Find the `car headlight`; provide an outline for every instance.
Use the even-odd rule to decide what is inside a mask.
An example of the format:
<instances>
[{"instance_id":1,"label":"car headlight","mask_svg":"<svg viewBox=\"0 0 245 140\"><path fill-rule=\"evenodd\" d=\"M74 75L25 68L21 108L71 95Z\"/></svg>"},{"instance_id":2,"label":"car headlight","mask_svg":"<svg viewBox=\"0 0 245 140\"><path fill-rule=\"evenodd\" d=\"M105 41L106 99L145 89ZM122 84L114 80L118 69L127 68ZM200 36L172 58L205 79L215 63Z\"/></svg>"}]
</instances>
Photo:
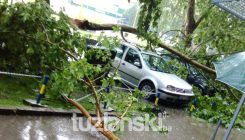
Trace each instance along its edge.
<instances>
[{"instance_id":1,"label":"car headlight","mask_svg":"<svg viewBox=\"0 0 245 140\"><path fill-rule=\"evenodd\" d=\"M169 85L167 86L167 90L172 91L176 91L176 87Z\"/></svg>"},{"instance_id":2,"label":"car headlight","mask_svg":"<svg viewBox=\"0 0 245 140\"><path fill-rule=\"evenodd\" d=\"M173 92L184 93L192 93L192 90L184 89L178 88L171 85L169 85L165 88L168 90Z\"/></svg>"}]
</instances>

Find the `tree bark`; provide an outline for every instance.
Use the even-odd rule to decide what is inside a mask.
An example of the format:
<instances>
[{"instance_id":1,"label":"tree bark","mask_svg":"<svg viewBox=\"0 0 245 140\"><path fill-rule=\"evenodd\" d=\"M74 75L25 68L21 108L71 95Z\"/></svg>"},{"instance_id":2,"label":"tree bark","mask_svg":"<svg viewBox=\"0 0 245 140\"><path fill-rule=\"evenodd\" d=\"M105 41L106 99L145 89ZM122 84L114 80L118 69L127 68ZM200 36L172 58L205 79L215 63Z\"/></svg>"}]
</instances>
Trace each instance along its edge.
<instances>
[{"instance_id":1,"label":"tree bark","mask_svg":"<svg viewBox=\"0 0 245 140\"><path fill-rule=\"evenodd\" d=\"M195 11L195 0L189 0L188 4L187 15L187 20L185 32L186 32L186 36L188 36L193 33L194 29L195 31L196 22L194 17Z\"/></svg>"},{"instance_id":2,"label":"tree bark","mask_svg":"<svg viewBox=\"0 0 245 140\"><path fill-rule=\"evenodd\" d=\"M71 23L75 24L77 27L83 30L94 30L92 31L101 30L113 30L113 27L120 27L121 29L121 31L125 32L134 33L132 34L137 34L137 29L135 28L123 25L111 24L98 24L92 23L86 20L82 20L74 19L75 20L71 20Z\"/></svg>"},{"instance_id":3,"label":"tree bark","mask_svg":"<svg viewBox=\"0 0 245 140\"><path fill-rule=\"evenodd\" d=\"M71 23L75 24L79 29L86 30L91 30L95 31L98 30L113 30L113 27L117 26L118 27L122 30L120 31L136 34L138 33L136 28L131 27L123 25L113 24L98 24L92 23L86 20L80 20L74 19L76 20L71 20ZM158 46L176 55L181 59L186 62L191 64L211 74L215 74L216 73L215 70L212 69L200 63L185 55L173 48L162 43L159 43Z\"/></svg>"},{"instance_id":4,"label":"tree bark","mask_svg":"<svg viewBox=\"0 0 245 140\"><path fill-rule=\"evenodd\" d=\"M191 35L194 31L196 27L196 22L194 17L195 11L195 0L188 0L188 4L187 15L186 19L187 18L185 30L185 34L186 38L185 43L185 47L191 47L192 45L192 37Z\"/></svg>"},{"instance_id":5,"label":"tree bark","mask_svg":"<svg viewBox=\"0 0 245 140\"><path fill-rule=\"evenodd\" d=\"M204 18L208 16L210 10L212 9L213 5L210 6L196 21L195 18L195 7L196 1L194 0L188 0L187 15L187 17L185 29L185 35L186 37L185 44L186 42L185 47L191 47L192 45L192 36L191 36L196 29Z\"/></svg>"}]
</instances>

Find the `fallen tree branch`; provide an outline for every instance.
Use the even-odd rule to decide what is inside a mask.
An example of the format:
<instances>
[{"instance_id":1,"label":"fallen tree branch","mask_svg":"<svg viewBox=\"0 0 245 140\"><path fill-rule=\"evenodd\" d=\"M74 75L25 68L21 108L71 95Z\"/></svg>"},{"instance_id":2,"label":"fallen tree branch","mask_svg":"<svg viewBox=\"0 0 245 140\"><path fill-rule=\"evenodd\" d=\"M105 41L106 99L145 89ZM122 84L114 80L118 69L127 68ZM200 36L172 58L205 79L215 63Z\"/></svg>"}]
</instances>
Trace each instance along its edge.
<instances>
[{"instance_id":1,"label":"fallen tree branch","mask_svg":"<svg viewBox=\"0 0 245 140\"><path fill-rule=\"evenodd\" d=\"M89 87L91 88L93 96L94 96L95 100L96 110L96 114L98 118L103 117L103 114L100 106L100 102L97 95L97 92L93 84L89 78L86 78L88 82L88 83L90 86Z\"/></svg>"},{"instance_id":2,"label":"fallen tree branch","mask_svg":"<svg viewBox=\"0 0 245 140\"><path fill-rule=\"evenodd\" d=\"M108 72L107 71L105 72L101 75L97 77L94 79L92 80L94 81L90 81L93 83L105 77Z\"/></svg>"},{"instance_id":3,"label":"fallen tree branch","mask_svg":"<svg viewBox=\"0 0 245 140\"><path fill-rule=\"evenodd\" d=\"M132 34L137 34L137 29L135 28L123 25L113 24L97 24L89 22L88 20L83 20L73 19L72 18L71 23L75 25L79 28L83 30L90 30L94 31L99 30L113 30L113 27L118 27L116 26L120 27L121 31L125 32L134 33Z\"/></svg>"},{"instance_id":4,"label":"fallen tree branch","mask_svg":"<svg viewBox=\"0 0 245 140\"><path fill-rule=\"evenodd\" d=\"M94 30L92 31L101 30L113 30L113 27L117 26L122 30L120 31L136 34L138 33L136 28L131 27L123 25L113 24L98 24L92 23L86 20L81 20L73 19L75 20L71 20L71 24L72 23L78 27L79 29L86 30ZM213 69L206 66L200 63L185 55L173 48L164 44L165 43L159 43L158 46L165 49L170 52L176 55L185 61L211 74L215 74L216 73Z\"/></svg>"},{"instance_id":5,"label":"fallen tree branch","mask_svg":"<svg viewBox=\"0 0 245 140\"><path fill-rule=\"evenodd\" d=\"M120 139L116 136L110 131L105 128L102 127L104 126L100 123L97 122L99 121L94 121L88 111L81 105L75 101L74 101L63 95L64 99L66 99L69 103L73 105L81 111L81 112L88 120L97 130L110 140L118 140Z\"/></svg>"}]
</instances>

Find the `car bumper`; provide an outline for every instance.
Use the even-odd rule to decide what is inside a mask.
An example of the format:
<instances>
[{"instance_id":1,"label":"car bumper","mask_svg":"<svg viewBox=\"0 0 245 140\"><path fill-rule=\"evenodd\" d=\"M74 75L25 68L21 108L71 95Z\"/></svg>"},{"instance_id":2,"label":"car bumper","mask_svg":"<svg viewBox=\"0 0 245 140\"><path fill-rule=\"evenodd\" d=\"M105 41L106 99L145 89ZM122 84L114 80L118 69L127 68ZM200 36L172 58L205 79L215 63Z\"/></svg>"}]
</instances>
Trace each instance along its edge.
<instances>
[{"instance_id":1,"label":"car bumper","mask_svg":"<svg viewBox=\"0 0 245 140\"><path fill-rule=\"evenodd\" d=\"M183 94L176 94L164 91L165 90L158 89L159 98L164 100L173 101L190 101L194 95L195 94L186 94L186 96L183 92Z\"/></svg>"}]
</instances>

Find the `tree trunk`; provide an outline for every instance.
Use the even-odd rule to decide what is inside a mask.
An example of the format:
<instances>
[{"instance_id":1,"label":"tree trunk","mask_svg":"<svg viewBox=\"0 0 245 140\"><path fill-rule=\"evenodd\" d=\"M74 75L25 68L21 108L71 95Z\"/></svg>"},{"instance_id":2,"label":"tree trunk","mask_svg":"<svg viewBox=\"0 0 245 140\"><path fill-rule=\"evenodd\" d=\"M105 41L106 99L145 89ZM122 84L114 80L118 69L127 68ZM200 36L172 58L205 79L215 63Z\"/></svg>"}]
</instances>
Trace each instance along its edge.
<instances>
[{"instance_id":1,"label":"tree trunk","mask_svg":"<svg viewBox=\"0 0 245 140\"><path fill-rule=\"evenodd\" d=\"M191 36L194 31L196 27L196 22L194 17L195 11L195 0L189 0L188 3L187 15L186 19L187 18L185 30L185 36L187 37L185 41L186 45L185 43L185 47L191 47L192 45L192 36Z\"/></svg>"},{"instance_id":2,"label":"tree trunk","mask_svg":"<svg viewBox=\"0 0 245 140\"><path fill-rule=\"evenodd\" d=\"M195 29L196 23L194 16L195 12L195 0L189 0L188 5L187 16L187 20L185 32L186 36L190 35L191 34L192 34Z\"/></svg>"}]
</instances>

